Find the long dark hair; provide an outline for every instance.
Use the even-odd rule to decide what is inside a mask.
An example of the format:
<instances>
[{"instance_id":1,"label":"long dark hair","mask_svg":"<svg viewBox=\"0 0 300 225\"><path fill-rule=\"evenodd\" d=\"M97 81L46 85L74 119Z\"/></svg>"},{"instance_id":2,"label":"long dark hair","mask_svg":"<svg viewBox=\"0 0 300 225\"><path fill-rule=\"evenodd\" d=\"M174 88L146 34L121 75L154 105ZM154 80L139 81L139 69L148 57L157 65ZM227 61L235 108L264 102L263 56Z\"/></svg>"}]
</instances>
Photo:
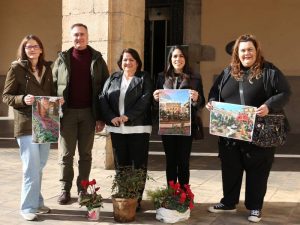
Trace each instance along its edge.
<instances>
[{"instance_id":1,"label":"long dark hair","mask_svg":"<svg viewBox=\"0 0 300 225\"><path fill-rule=\"evenodd\" d=\"M43 44L42 44L41 40L35 35L31 34L24 37L19 46L17 54L17 59L20 60L26 60L28 61L29 69L33 72L31 61L28 58L25 51L25 47L28 41L30 40L34 40L38 43L39 47L42 51L38 59L37 66L39 72L38 75L41 76L42 74L43 65L45 61L44 57L45 57Z\"/></svg>"},{"instance_id":2,"label":"long dark hair","mask_svg":"<svg viewBox=\"0 0 300 225\"><path fill-rule=\"evenodd\" d=\"M124 53L128 53L131 54L131 55L136 61L138 65L137 67L137 71L136 72L142 71L141 70L142 66L142 62L138 53L135 49L129 48L127 48L123 50L120 56L118 62L117 60L117 64L122 71L122 62Z\"/></svg>"},{"instance_id":3,"label":"long dark hair","mask_svg":"<svg viewBox=\"0 0 300 225\"><path fill-rule=\"evenodd\" d=\"M187 75L191 75L192 73L192 71L189 65L188 55L187 54L182 46L176 45L170 48L167 59L167 64L164 72L166 77L169 78L169 77L173 77L175 72L174 73L174 68L172 64L172 56L173 52L177 49L181 51L183 55L185 60L185 64L183 68L183 74Z\"/></svg>"},{"instance_id":4,"label":"long dark hair","mask_svg":"<svg viewBox=\"0 0 300 225\"><path fill-rule=\"evenodd\" d=\"M241 64L238 53L239 49L239 44L242 42L252 42L256 50L256 59L254 63L251 67L250 69L250 73L248 78L250 81L254 78L258 79L259 78L261 77L263 64L264 62L264 58L262 55L261 47L259 42L257 40L254 35L248 34L244 34L237 38L234 45L232 54L231 63L231 73L234 78L238 80L242 77L244 73L242 69L241 68Z\"/></svg>"}]
</instances>

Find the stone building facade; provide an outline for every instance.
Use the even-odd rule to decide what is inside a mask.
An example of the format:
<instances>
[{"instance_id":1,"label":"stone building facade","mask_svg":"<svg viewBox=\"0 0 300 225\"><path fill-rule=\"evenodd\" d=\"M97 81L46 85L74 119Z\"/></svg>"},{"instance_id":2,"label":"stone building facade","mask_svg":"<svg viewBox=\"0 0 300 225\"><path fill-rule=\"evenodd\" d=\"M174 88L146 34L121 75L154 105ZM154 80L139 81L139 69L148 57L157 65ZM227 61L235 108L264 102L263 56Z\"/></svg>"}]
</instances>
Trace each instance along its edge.
<instances>
[{"instance_id":1,"label":"stone building facade","mask_svg":"<svg viewBox=\"0 0 300 225\"><path fill-rule=\"evenodd\" d=\"M89 29L89 42L91 46L102 52L111 72L117 70L116 62L122 50L128 47L135 48L139 52L144 63L144 68L151 73L154 81L158 72L163 69L168 47L175 44L186 45L191 64L194 70L202 75L206 96L215 76L229 63L230 58L225 51L226 44L244 33L254 33L261 42L266 58L280 68L290 81L294 94L286 110L292 125L292 132L300 133L300 121L296 115L300 113L299 101L300 69L299 63L300 47L297 43L300 39L300 16L299 12L300 0L254 0L250 2L245 0L229 0L225 1L213 0L78 0L32 0L28 1L12 0L0 1L0 9L2 33L0 44L0 91L2 89L6 73L10 64L15 58L17 48L21 40L26 34L33 33L39 36L45 44L46 52L46 58L52 61L56 59L57 52L69 48L72 44L70 40L70 26L74 23L80 22L86 24ZM0 117L10 117L9 109L0 102ZM203 109L203 117L204 125L208 127L208 112Z\"/></svg>"}]
</instances>

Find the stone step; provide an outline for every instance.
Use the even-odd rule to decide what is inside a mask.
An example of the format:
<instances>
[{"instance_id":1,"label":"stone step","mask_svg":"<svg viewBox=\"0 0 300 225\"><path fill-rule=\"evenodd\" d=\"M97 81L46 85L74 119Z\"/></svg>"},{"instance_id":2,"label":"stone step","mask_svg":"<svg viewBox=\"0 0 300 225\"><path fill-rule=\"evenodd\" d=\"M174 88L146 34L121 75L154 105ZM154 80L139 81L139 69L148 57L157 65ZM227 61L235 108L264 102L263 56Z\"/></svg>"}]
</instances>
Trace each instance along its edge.
<instances>
[{"instance_id":1,"label":"stone step","mask_svg":"<svg viewBox=\"0 0 300 225\"><path fill-rule=\"evenodd\" d=\"M14 127L14 120L6 118L7 117L0 117L0 137L13 137Z\"/></svg>"}]
</instances>

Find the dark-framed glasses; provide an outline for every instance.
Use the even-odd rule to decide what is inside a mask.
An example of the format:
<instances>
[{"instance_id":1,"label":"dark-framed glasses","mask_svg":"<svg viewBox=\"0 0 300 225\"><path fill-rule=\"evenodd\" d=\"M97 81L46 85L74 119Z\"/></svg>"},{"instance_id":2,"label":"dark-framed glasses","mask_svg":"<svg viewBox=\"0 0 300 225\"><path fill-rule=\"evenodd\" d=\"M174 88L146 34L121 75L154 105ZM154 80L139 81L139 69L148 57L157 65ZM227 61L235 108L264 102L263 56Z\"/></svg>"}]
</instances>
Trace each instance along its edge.
<instances>
[{"instance_id":1,"label":"dark-framed glasses","mask_svg":"<svg viewBox=\"0 0 300 225\"><path fill-rule=\"evenodd\" d=\"M26 48L24 49L30 50L28 49L32 49L36 50L40 48L40 46L38 45L29 45L24 47Z\"/></svg>"}]
</instances>

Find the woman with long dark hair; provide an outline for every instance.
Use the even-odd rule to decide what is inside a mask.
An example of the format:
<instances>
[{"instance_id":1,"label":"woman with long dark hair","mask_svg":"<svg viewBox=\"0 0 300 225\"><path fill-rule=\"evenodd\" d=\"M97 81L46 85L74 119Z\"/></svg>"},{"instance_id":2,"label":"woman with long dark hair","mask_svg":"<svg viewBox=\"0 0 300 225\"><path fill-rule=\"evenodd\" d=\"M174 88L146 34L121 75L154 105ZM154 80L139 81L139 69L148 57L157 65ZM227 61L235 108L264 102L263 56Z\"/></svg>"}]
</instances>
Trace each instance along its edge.
<instances>
[{"instance_id":1,"label":"woman with long dark hair","mask_svg":"<svg viewBox=\"0 0 300 225\"><path fill-rule=\"evenodd\" d=\"M48 157L50 148L50 144L32 144L32 105L34 101L34 96L49 96L54 95L54 89L51 68L51 62L46 62L44 58L44 48L40 39L34 35L27 35L21 42L18 50L17 61L12 62L11 66L7 74L2 98L4 103L14 108L14 134L20 148L20 154L22 162L23 174L23 178L21 196L21 214L23 218L30 221L37 219L37 213L47 213L51 210L44 205L44 200L41 193L42 171L46 164Z\"/></svg>"},{"instance_id":2,"label":"woman with long dark hair","mask_svg":"<svg viewBox=\"0 0 300 225\"><path fill-rule=\"evenodd\" d=\"M191 105L192 113L191 111L192 132L191 136L177 135L163 135L161 136L166 157L166 171L167 183L173 181L174 183L179 182L183 188L185 184L189 184L190 173L189 166L193 137L196 137L196 128L196 118L198 109L203 108L205 104L205 98L203 92L202 80L200 74L194 74L189 66L188 58L184 50L181 46L173 46L170 50L168 55L166 68L163 73L159 74L156 85L156 89L153 94L154 100L158 102L161 89L190 89L189 94L190 92ZM202 129L198 123L198 129Z\"/></svg>"}]
</instances>

